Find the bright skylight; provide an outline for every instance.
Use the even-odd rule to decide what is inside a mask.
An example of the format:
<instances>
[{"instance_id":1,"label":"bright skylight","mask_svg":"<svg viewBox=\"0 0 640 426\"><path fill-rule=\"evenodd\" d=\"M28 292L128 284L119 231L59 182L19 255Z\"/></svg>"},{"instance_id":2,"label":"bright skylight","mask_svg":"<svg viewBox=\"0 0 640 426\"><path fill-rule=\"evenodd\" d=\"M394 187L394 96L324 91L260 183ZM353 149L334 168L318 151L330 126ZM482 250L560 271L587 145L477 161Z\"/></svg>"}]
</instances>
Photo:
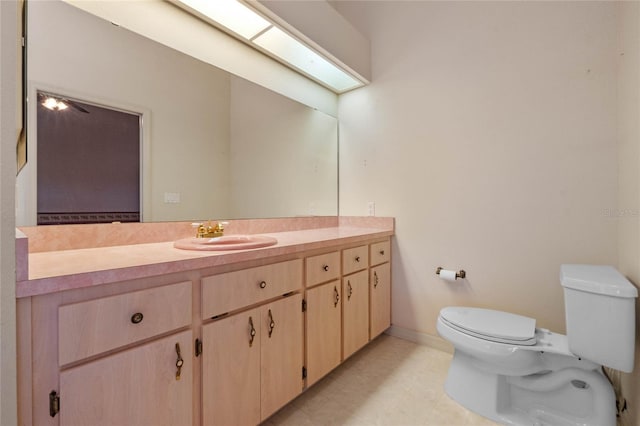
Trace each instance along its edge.
<instances>
[{"instance_id":1,"label":"bright skylight","mask_svg":"<svg viewBox=\"0 0 640 426\"><path fill-rule=\"evenodd\" d=\"M180 2L220 24L242 37L249 40L273 24L243 4L235 0L179 0Z\"/></svg>"},{"instance_id":2,"label":"bright skylight","mask_svg":"<svg viewBox=\"0 0 640 426\"><path fill-rule=\"evenodd\" d=\"M271 56L311 78L322 83L338 93L362 86L363 83L276 26L249 7L237 0L174 0L194 12L211 20L221 27L245 40L249 45L254 44L262 48Z\"/></svg>"},{"instance_id":3,"label":"bright skylight","mask_svg":"<svg viewBox=\"0 0 640 426\"><path fill-rule=\"evenodd\" d=\"M251 41L296 68L318 80L323 82L333 88L338 92L342 92L362 85L362 83L349 75L335 65L312 50L277 27L272 27Z\"/></svg>"}]
</instances>

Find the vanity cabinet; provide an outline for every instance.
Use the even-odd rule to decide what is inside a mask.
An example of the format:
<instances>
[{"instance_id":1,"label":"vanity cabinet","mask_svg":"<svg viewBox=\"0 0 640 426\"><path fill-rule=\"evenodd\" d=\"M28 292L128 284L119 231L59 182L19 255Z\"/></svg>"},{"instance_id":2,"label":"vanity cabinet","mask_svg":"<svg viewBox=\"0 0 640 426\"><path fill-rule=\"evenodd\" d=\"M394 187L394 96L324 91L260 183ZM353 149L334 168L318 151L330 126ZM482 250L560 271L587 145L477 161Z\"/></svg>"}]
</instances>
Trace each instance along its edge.
<instances>
[{"instance_id":1,"label":"vanity cabinet","mask_svg":"<svg viewBox=\"0 0 640 426\"><path fill-rule=\"evenodd\" d=\"M323 250L304 250L266 259L255 258L227 265L220 265L50 293L18 299L18 392L20 425L54 426L81 425L258 425L390 326L390 240L379 238L329 246Z\"/></svg>"},{"instance_id":2,"label":"vanity cabinet","mask_svg":"<svg viewBox=\"0 0 640 426\"><path fill-rule=\"evenodd\" d=\"M264 420L299 394L303 387L302 371L303 363L303 334L302 297L298 293L247 311L239 313L203 326L202 387L203 425L255 425Z\"/></svg>"}]
</instances>

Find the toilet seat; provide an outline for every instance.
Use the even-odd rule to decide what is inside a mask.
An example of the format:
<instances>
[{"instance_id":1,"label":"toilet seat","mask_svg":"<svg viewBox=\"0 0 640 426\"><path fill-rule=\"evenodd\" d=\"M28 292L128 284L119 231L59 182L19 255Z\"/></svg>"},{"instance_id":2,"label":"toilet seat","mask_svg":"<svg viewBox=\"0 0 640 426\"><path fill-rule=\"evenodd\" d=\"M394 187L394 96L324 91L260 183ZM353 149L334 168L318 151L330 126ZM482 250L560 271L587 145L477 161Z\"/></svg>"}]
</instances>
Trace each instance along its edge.
<instances>
[{"instance_id":1,"label":"toilet seat","mask_svg":"<svg viewBox=\"0 0 640 426\"><path fill-rule=\"evenodd\" d=\"M538 342L535 333L535 319L510 313L486 309L462 307L448 307L441 310L440 317L446 325L463 333L477 338L494 342L514 345L533 346Z\"/></svg>"}]
</instances>

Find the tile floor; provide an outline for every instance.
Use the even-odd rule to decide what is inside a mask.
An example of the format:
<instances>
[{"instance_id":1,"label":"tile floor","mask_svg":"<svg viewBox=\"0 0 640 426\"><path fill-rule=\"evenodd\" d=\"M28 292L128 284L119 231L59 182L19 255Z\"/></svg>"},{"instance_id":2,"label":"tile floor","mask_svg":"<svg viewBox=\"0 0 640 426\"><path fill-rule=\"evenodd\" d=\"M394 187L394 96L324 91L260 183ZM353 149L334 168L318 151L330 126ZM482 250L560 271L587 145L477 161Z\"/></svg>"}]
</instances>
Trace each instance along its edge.
<instances>
[{"instance_id":1,"label":"tile floor","mask_svg":"<svg viewBox=\"0 0 640 426\"><path fill-rule=\"evenodd\" d=\"M444 393L443 386L451 358L450 354L388 335L382 335L360 351L264 423L267 426L356 425L406 426L431 425L435 426L492 425L496 424L458 405Z\"/></svg>"}]
</instances>

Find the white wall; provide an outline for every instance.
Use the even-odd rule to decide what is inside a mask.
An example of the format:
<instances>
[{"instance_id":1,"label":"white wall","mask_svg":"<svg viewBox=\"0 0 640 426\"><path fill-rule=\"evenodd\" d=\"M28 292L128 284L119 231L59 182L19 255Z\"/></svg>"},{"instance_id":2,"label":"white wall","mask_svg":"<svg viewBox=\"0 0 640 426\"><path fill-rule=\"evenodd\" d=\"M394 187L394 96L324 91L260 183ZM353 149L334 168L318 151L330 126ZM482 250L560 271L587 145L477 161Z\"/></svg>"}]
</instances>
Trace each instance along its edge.
<instances>
[{"instance_id":1,"label":"white wall","mask_svg":"<svg viewBox=\"0 0 640 426\"><path fill-rule=\"evenodd\" d=\"M15 271L15 214L14 205L16 164L15 149L20 125L19 104L20 97L19 34L19 15L18 2L3 0L0 4L0 425L17 425L16 368Z\"/></svg>"},{"instance_id":2,"label":"white wall","mask_svg":"<svg viewBox=\"0 0 640 426\"><path fill-rule=\"evenodd\" d=\"M618 50L618 108L619 184L618 191L619 197L617 214L619 246L619 256L618 269L637 285L640 285L640 2L618 2L618 27L619 31ZM628 401L629 413L621 418L627 426L640 424L640 367L640 315L636 315L636 367L633 374L623 374L621 382ZM640 312L640 301L636 302L636 312Z\"/></svg>"},{"instance_id":3,"label":"white wall","mask_svg":"<svg viewBox=\"0 0 640 426\"><path fill-rule=\"evenodd\" d=\"M29 3L28 79L33 99L37 88L49 90L55 93L146 114L144 134L149 158L143 158L143 167L146 174L143 178L143 217L144 221L177 220L217 217L228 217L228 182L230 77L228 73L105 21L68 4L57 1L38 1ZM20 225L35 224L35 184L37 153L35 120L30 120L28 162L20 177L19 200L29 197L19 204L25 215L20 214ZM164 192L181 193L181 202L177 204L164 203ZM31 102L31 116L35 118L35 102Z\"/></svg>"},{"instance_id":4,"label":"white wall","mask_svg":"<svg viewBox=\"0 0 640 426\"><path fill-rule=\"evenodd\" d=\"M340 96L340 214L365 215L368 200L376 202L376 215L397 217L393 270L393 325L434 336L439 309L449 305L469 305L505 310L537 318L539 326L565 332L563 297L558 278L560 263L586 263L617 264L617 220L606 215L617 207L618 155L616 144L616 4L605 2L334 2L334 6L372 41L372 85ZM468 280L446 285L434 274L437 267L466 269Z\"/></svg>"}]
</instances>

